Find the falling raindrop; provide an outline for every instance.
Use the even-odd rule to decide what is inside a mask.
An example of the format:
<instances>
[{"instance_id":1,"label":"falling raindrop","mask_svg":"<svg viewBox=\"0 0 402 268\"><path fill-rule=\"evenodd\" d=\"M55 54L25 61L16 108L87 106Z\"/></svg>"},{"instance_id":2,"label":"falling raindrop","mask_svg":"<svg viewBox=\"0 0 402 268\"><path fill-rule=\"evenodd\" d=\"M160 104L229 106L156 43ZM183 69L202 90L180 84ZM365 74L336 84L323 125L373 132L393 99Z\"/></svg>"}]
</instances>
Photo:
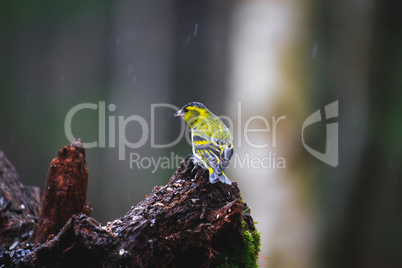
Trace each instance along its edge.
<instances>
[{"instance_id":1,"label":"falling raindrop","mask_svg":"<svg viewBox=\"0 0 402 268\"><path fill-rule=\"evenodd\" d=\"M137 79L135 75L132 80L132 84L134 85L135 84Z\"/></svg>"},{"instance_id":2,"label":"falling raindrop","mask_svg":"<svg viewBox=\"0 0 402 268\"><path fill-rule=\"evenodd\" d=\"M194 32L194 36L198 35L197 34L198 27L198 23L196 23L195 26Z\"/></svg>"},{"instance_id":3,"label":"falling raindrop","mask_svg":"<svg viewBox=\"0 0 402 268\"><path fill-rule=\"evenodd\" d=\"M133 65L132 64L128 64L127 69L127 75L131 75L133 70Z\"/></svg>"},{"instance_id":4,"label":"falling raindrop","mask_svg":"<svg viewBox=\"0 0 402 268\"><path fill-rule=\"evenodd\" d=\"M119 44L120 38L117 38L116 45L117 46Z\"/></svg>"},{"instance_id":5,"label":"falling raindrop","mask_svg":"<svg viewBox=\"0 0 402 268\"><path fill-rule=\"evenodd\" d=\"M313 47L312 54L312 55L313 60L316 56L318 47L318 43L316 42L315 42Z\"/></svg>"}]
</instances>

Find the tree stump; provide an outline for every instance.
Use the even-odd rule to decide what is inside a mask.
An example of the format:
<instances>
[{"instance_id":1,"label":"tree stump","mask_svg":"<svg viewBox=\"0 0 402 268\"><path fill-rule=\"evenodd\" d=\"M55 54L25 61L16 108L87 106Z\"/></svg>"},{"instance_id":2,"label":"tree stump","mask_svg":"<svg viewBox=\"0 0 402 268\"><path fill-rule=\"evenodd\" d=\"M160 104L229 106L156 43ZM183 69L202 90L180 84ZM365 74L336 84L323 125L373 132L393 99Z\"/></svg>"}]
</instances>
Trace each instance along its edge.
<instances>
[{"instance_id":1,"label":"tree stump","mask_svg":"<svg viewBox=\"0 0 402 268\"><path fill-rule=\"evenodd\" d=\"M88 180L88 171L86 167L85 156L85 150L83 145L79 139L69 146L66 146L59 151L57 158L53 159L50 165L41 205L38 228L33 243L45 242L50 234L57 234L66 223L72 215L77 215L82 212L89 216L90 210L86 204L86 196Z\"/></svg>"},{"instance_id":2,"label":"tree stump","mask_svg":"<svg viewBox=\"0 0 402 268\"><path fill-rule=\"evenodd\" d=\"M156 186L146 198L128 211L125 215L104 226L100 224L86 214L85 203L78 196L63 200L63 202L74 202L76 210L64 209L69 206L60 203L60 199L51 197L51 193L45 193L42 200L42 207L58 207L61 211L49 213L54 216L46 224L44 209L33 244L27 250L22 244L18 250L25 253L16 255L13 249L4 250L0 263L9 267L182 267L256 267L260 243L258 234L248 207L241 197L236 182L230 185L220 183L210 184L206 170L193 164L188 156L180 165L167 184L161 187ZM60 168L64 173L52 172L52 164L48 174L47 184L58 185L51 182L60 180L60 177L78 181L78 185L82 185L82 191L74 191L82 197L82 193L86 188L84 165L68 165L72 168ZM74 149L70 146L61 150L57 159L61 161L70 159L72 163L85 163L84 148ZM61 218L67 221L61 229ZM62 183L60 188L65 189Z\"/></svg>"}]
</instances>

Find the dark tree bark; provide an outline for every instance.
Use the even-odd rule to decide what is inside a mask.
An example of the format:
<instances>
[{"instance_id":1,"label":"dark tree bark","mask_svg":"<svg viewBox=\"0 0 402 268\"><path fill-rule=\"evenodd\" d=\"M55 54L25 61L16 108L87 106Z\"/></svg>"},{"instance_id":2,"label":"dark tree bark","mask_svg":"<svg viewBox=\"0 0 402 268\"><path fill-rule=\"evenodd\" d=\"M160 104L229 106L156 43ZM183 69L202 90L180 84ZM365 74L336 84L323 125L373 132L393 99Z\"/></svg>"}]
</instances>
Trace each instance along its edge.
<instances>
[{"instance_id":1,"label":"dark tree bark","mask_svg":"<svg viewBox=\"0 0 402 268\"><path fill-rule=\"evenodd\" d=\"M40 200L40 193L38 187L28 186L24 186L18 179L18 175L14 167L0 149L0 260L5 248L11 248L13 249L27 240L32 235L38 221L38 211Z\"/></svg>"},{"instance_id":2,"label":"dark tree bark","mask_svg":"<svg viewBox=\"0 0 402 268\"><path fill-rule=\"evenodd\" d=\"M1 264L13 267L173 267L214 267L218 266L229 267L252 267L257 266L256 262L259 250L259 235L256 230L249 209L242 199L236 183L229 185L220 183L210 184L207 171L200 167L195 167L188 156L180 165L168 183L162 187L156 186L146 199L130 209L127 214L103 227L95 220L78 211L86 203L82 198L82 191L74 190L77 196L68 198L55 198L53 193L45 193L43 197L41 219L39 223L36 242L47 238L46 243L31 245L27 251L21 246L22 254L17 254L12 250L4 251ZM47 184L67 189L63 183L55 184L53 180L64 182L77 179L86 191L86 185L81 179L86 178L85 158L84 149L72 146L62 148L57 159L53 160L49 172ZM61 202L68 203L72 202L77 210L73 210ZM66 223L60 230L61 218L65 219ZM59 211L47 207L58 207ZM64 197L68 191L62 191ZM55 188L53 192L60 192ZM38 231L43 229L43 234Z\"/></svg>"}]
</instances>

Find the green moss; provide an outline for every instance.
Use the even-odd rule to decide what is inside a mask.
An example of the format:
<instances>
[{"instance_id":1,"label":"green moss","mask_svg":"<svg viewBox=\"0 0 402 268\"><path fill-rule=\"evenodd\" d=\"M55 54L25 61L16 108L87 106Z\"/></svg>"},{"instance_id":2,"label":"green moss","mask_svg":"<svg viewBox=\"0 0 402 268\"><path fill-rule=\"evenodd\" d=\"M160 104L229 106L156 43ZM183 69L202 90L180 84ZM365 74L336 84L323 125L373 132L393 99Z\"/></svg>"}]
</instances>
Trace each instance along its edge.
<instances>
[{"instance_id":1,"label":"green moss","mask_svg":"<svg viewBox=\"0 0 402 268\"><path fill-rule=\"evenodd\" d=\"M243 239L243 245L241 245L237 249L236 255L239 259L237 263L243 264L241 266L242 268L244 263L244 267L258 267L258 254L260 250L260 235L255 228L252 232L251 230L251 232L245 229L244 228ZM245 223L243 220L242 225L243 226L244 225L245 227Z\"/></svg>"},{"instance_id":2,"label":"green moss","mask_svg":"<svg viewBox=\"0 0 402 268\"><path fill-rule=\"evenodd\" d=\"M220 255L216 255L215 260L212 266L215 267L243 267L247 268L252 267L258 267L258 256L260 249L260 235L255 227L256 226L248 226L243 216L241 224L241 231L242 237L234 237L228 240L237 241L237 242L226 246L224 250L220 251ZM250 209L248 207L243 213L242 215Z\"/></svg>"}]
</instances>

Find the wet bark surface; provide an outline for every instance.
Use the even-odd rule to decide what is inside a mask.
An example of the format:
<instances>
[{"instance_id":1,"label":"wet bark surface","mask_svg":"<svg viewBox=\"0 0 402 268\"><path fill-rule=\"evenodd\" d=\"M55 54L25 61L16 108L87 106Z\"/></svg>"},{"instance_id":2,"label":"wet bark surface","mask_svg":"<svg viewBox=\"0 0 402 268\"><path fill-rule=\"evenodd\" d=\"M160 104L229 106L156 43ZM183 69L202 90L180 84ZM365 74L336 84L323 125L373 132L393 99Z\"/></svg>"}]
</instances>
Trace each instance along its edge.
<instances>
[{"instance_id":1,"label":"wet bark surface","mask_svg":"<svg viewBox=\"0 0 402 268\"><path fill-rule=\"evenodd\" d=\"M39 187L27 186L23 185L18 179L18 175L14 167L6 157L2 151L0 151L0 259L6 247L9 248L14 249L28 240L28 238L32 236L38 222L38 210L40 202L40 194Z\"/></svg>"},{"instance_id":2,"label":"wet bark surface","mask_svg":"<svg viewBox=\"0 0 402 268\"><path fill-rule=\"evenodd\" d=\"M0 266L9 267L158 267L214 267L220 264L229 263L229 259L238 257L239 253L234 245L239 246L241 251L247 250L249 245L245 242L245 232L250 234L256 231L249 209L241 198L236 182L230 185L220 183L210 184L207 170L193 165L189 157L182 161L176 171L165 186L156 186L146 198L128 211L125 215L103 226L88 215L85 198L88 175L85 165L85 153L83 148L75 144L62 149L50 166L46 185L51 188L43 196L37 232L30 237L32 244L19 244L15 249L10 249L9 244L3 244ZM253 259L258 253L258 249L248 253ZM241 260L238 267L248 267Z\"/></svg>"}]
</instances>

